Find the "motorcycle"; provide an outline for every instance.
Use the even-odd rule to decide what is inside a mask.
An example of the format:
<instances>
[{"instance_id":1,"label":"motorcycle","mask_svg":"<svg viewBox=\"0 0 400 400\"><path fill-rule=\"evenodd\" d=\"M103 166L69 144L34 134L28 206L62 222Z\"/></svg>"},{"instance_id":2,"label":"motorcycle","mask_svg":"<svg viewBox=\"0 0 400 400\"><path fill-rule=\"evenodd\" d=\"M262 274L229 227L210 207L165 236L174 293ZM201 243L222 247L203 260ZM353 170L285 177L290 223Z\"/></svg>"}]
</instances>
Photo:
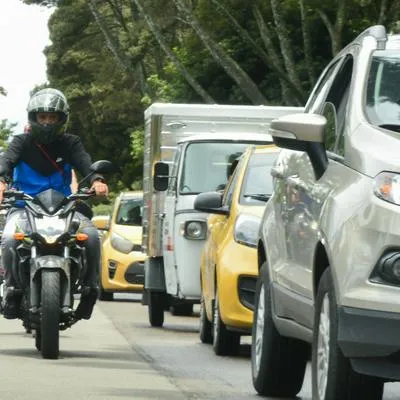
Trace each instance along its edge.
<instances>
[{"instance_id":1,"label":"motorcycle","mask_svg":"<svg viewBox=\"0 0 400 400\"><path fill-rule=\"evenodd\" d=\"M4 192L5 204L11 207L21 200L25 202L24 207L27 220L24 229L20 223L14 234L14 238L19 244L13 252L12 272L19 288L6 288L5 293L11 290L11 295L21 298L20 317L27 332L34 331L35 345L45 359L57 359L59 355L59 332L71 327L77 320L74 316L74 294L87 294L90 288L83 286L83 279L86 273L87 265L84 243L88 238L86 234L80 231L80 220L74 217L77 212L85 215L90 218L92 212L90 208L84 201L93 196L94 192L84 189L67 196L53 189L46 190L33 197L23 192L11 189ZM81 183L95 173L102 173L111 172L112 164L104 159L92 164L90 174L84 178Z\"/></svg>"}]
</instances>

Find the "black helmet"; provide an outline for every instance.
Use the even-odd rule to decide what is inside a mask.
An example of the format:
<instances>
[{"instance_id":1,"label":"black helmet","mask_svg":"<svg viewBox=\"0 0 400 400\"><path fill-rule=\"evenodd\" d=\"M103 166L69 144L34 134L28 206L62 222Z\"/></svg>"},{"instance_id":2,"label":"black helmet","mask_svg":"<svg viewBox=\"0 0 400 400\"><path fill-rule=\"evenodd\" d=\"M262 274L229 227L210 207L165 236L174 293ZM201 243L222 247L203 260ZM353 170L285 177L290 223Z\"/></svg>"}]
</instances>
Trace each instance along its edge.
<instances>
[{"instance_id":1,"label":"black helmet","mask_svg":"<svg viewBox=\"0 0 400 400\"><path fill-rule=\"evenodd\" d=\"M62 92L58 90L50 88L46 88L38 91L30 98L27 109L28 113L28 120L31 126L31 134L36 138L38 142L45 144L51 143L64 133L65 125L68 119L69 111L69 107L66 98ZM36 114L39 112L55 112L59 114L59 118L57 124L38 124Z\"/></svg>"}]
</instances>

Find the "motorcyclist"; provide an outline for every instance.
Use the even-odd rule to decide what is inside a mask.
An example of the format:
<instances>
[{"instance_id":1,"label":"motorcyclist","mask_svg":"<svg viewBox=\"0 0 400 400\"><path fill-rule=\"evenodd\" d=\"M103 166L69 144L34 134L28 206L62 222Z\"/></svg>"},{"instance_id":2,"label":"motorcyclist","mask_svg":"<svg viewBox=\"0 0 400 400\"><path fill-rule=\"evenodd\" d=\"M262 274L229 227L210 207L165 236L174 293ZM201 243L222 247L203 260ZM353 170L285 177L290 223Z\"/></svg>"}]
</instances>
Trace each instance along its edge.
<instances>
[{"instance_id":1,"label":"motorcyclist","mask_svg":"<svg viewBox=\"0 0 400 400\"><path fill-rule=\"evenodd\" d=\"M65 127L69 114L69 107L66 98L63 93L55 89L47 88L38 91L30 98L27 109L29 123L31 127L30 134L15 135L4 154L0 156L0 202L3 202L3 193L9 187L7 183L12 181L12 187L33 196L50 188L60 191L67 197L71 192L72 167L83 176L90 174L91 157L86 151L79 137L65 133ZM87 289L81 296L80 302L75 313L75 319L89 319L98 295L98 272L100 260L100 244L97 230L88 217L81 214L76 214L81 223L82 231L88 235L86 242L87 262L87 271L83 284ZM16 221L21 221L25 219L25 213L23 207L14 208L9 211L1 242L3 265L5 269L5 278L6 290L4 298L3 311L4 318L10 319L19 318L20 299L11 288L16 288L16 282L12 274L11 267L15 250L18 243L13 237ZM99 196L108 196L108 187L101 175L95 174L88 179L90 188Z\"/></svg>"}]
</instances>

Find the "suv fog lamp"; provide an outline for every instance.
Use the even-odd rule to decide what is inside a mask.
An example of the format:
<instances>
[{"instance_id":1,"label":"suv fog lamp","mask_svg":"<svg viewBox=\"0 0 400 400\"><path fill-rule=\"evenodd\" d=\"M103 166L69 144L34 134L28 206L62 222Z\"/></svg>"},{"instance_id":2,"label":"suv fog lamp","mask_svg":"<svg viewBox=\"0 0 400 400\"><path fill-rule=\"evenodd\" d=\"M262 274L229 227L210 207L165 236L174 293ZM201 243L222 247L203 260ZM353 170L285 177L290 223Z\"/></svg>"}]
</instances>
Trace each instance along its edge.
<instances>
[{"instance_id":1,"label":"suv fog lamp","mask_svg":"<svg viewBox=\"0 0 400 400\"><path fill-rule=\"evenodd\" d=\"M378 263L376 272L377 272L380 278L389 283L396 284L400 284L400 251L390 251L383 256Z\"/></svg>"},{"instance_id":2,"label":"suv fog lamp","mask_svg":"<svg viewBox=\"0 0 400 400\"><path fill-rule=\"evenodd\" d=\"M205 221L186 221L181 229L181 233L185 238L193 240L202 240L206 239L207 225Z\"/></svg>"},{"instance_id":3,"label":"suv fog lamp","mask_svg":"<svg viewBox=\"0 0 400 400\"><path fill-rule=\"evenodd\" d=\"M381 172L375 177L374 181L373 190L375 195L380 198L391 203L395 204L400 205L400 174L389 172Z\"/></svg>"}]
</instances>

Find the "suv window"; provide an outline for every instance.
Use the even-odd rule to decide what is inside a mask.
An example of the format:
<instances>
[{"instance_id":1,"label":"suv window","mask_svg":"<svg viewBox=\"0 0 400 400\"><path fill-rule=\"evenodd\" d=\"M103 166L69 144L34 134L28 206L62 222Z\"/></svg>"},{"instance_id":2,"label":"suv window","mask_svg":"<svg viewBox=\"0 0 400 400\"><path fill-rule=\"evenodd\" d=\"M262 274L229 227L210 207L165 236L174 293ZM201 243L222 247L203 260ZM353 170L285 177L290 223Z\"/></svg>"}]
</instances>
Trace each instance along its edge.
<instances>
[{"instance_id":1,"label":"suv window","mask_svg":"<svg viewBox=\"0 0 400 400\"><path fill-rule=\"evenodd\" d=\"M323 76L319 80L319 82L316 87L313 91L307 103L305 108L305 112L311 113L315 113L319 110L328 90L331 85L332 80L334 77L334 73L338 65L339 60L333 64L328 68Z\"/></svg>"},{"instance_id":2,"label":"suv window","mask_svg":"<svg viewBox=\"0 0 400 400\"><path fill-rule=\"evenodd\" d=\"M334 80L327 96L325 105L322 113L327 119L325 146L327 150L338 154L344 157L344 142L343 138L347 105L350 91L350 87L353 68L353 58L351 55L347 55L339 70L335 76Z\"/></svg>"}]
</instances>

